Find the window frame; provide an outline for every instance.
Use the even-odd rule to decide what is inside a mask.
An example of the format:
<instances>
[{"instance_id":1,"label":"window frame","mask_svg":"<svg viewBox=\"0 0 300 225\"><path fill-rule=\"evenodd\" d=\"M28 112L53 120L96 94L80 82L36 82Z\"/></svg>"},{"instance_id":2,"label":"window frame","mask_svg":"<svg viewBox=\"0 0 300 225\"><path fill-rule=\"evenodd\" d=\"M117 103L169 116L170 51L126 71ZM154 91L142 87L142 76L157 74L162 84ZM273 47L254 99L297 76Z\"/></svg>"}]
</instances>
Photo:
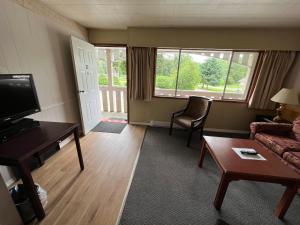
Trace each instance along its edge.
<instances>
[{"instance_id":1,"label":"window frame","mask_svg":"<svg viewBox=\"0 0 300 225\"><path fill-rule=\"evenodd\" d=\"M185 48L165 47L158 47L157 50L178 50L179 52L179 59L181 56L181 51L184 50L188 50L219 51L231 51L230 64L231 66L232 58L234 52L253 52L258 53L257 59L253 69L253 73L245 99L244 100L234 99L213 99L214 101L221 102L239 103L243 104L247 104L249 101L252 94L254 90L254 87L257 81L257 75L256 71L257 71L258 62L261 56L262 50L248 49L224 49L202 48ZM176 82L175 96L161 96L155 95L156 83L156 65L155 68L153 80L153 88L152 97L155 98L175 99L178 100L186 100L189 98L187 97L180 97L176 96L177 90L178 82ZM177 67L177 75L176 79L178 80L179 71L180 63L180 58ZM228 79L229 74L230 70L230 66L229 65L227 77L226 79ZM224 91L226 88L226 84L224 84ZM224 92L223 90L223 94L224 96Z\"/></svg>"}]
</instances>

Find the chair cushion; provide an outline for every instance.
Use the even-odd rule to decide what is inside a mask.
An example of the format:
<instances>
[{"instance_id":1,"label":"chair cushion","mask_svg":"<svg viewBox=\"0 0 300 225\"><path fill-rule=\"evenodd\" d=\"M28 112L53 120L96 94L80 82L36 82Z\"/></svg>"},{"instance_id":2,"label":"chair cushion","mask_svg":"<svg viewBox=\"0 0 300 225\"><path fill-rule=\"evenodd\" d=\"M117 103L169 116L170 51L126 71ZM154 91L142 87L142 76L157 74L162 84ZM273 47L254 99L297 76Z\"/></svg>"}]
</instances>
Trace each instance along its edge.
<instances>
[{"instance_id":1,"label":"chair cushion","mask_svg":"<svg viewBox=\"0 0 300 225\"><path fill-rule=\"evenodd\" d=\"M193 119L193 118L189 116L179 116L175 118L174 122L186 128L190 128L191 127L191 123Z\"/></svg>"},{"instance_id":2,"label":"chair cushion","mask_svg":"<svg viewBox=\"0 0 300 225\"><path fill-rule=\"evenodd\" d=\"M297 141L293 139L286 137L274 135L263 133L257 133L254 138L262 143L274 152L281 156L282 156L284 152L291 151L300 151L300 142Z\"/></svg>"},{"instance_id":3,"label":"chair cushion","mask_svg":"<svg viewBox=\"0 0 300 225\"><path fill-rule=\"evenodd\" d=\"M283 159L284 159L291 164L297 168L300 169L300 152L285 152L283 155Z\"/></svg>"},{"instance_id":4,"label":"chair cushion","mask_svg":"<svg viewBox=\"0 0 300 225\"><path fill-rule=\"evenodd\" d=\"M184 114L185 115L193 118L196 119L202 116L203 116L207 113L209 103L208 99L200 97L192 96L190 96L188 105L186 110Z\"/></svg>"},{"instance_id":5,"label":"chair cushion","mask_svg":"<svg viewBox=\"0 0 300 225\"><path fill-rule=\"evenodd\" d=\"M294 138L299 141L300 141L300 117L298 117L294 120L293 125L293 138Z\"/></svg>"}]
</instances>

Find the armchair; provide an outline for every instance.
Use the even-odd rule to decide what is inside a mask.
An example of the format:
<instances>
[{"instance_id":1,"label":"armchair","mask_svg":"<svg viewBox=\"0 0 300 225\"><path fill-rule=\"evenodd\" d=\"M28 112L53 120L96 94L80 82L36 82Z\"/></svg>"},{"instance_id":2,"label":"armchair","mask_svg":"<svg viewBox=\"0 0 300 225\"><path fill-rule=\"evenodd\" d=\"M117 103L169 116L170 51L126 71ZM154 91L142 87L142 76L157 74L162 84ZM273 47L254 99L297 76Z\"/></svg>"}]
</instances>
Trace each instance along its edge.
<instances>
[{"instance_id":1,"label":"armchair","mask_svg":"<svg viewBox=\"0 0 300 225\"><path fill-rule=\"evenodd\" d=\"M204 125L210 109L211 103L212 105L212 100L204 97L190 96L186 108L176 112L172 113L171 121L170 124L169 135L172 135L173 123L175 123L185 128L189 129L189 133L187 143L188 148L190 145L191 138L194 131L199 130L200 130L200 134L202 139L203 129Z\"/></svg>"}]
</instances>

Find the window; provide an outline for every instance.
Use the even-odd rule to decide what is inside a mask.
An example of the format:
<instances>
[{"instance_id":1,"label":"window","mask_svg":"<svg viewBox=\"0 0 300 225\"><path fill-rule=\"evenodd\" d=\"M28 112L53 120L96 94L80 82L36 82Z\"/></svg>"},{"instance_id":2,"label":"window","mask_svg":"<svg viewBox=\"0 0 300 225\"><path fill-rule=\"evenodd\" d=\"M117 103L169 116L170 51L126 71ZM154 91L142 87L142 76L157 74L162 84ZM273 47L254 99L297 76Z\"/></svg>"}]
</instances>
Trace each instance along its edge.
<instances>
[{"instance_id":1,"label":"window","mask_svg":"<svg viewBox=\"0 0 300 225\"><path fill-rule=\"evenodd\" d=\"M111 86L124 87L126 87L126 81L127 83L126 75L127 71L126 70L126 48L118 47L96 47L96 56L98 65L99 83L100 86L107 86L111 81Z\"/></svg>"},{"instance_id":2,"label":"window","mask_svg":"<svg viewBox=\"0 0 300 225\"><path fill-rule=\"evenodd\" d=\"M181 97L185 98L191 95L205 96L213 99L236 100L240 100L242 101L246 99L252 78L258 55L258 52L237 51L221 50L223 51L207 50L169 49L158 49L157 54L156 70L155 89L155 96Z\"/></svg>"}]
</instances>

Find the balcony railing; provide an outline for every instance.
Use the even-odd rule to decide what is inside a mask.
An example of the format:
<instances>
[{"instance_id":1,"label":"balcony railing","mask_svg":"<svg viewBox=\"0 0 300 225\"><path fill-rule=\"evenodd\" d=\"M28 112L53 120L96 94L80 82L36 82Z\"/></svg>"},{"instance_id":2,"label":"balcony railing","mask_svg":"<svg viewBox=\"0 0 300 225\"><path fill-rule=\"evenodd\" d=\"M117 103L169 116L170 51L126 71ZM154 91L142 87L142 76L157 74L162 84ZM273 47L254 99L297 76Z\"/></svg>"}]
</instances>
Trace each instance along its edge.
<instances>
[{"instance_id":1,"label":"balcony railing","mask_svg":"<svg viewBox=\"0 0 300 225\"><path fill-rule=\"evenodd\" d=\"M102 86L99 88L100 92L100 101L101 111L106 112L118 112L127 113L127 87L120 87L114 86L110 87L106 86ZM222 99L222 92L216 92L201 90L188 91L182 90L178 90L176 97L183 98L187 98L194 95L199 96L207 97L213 99ZM155 95L158 96L170 97L174 97L175 91L170 89L155 89ZM241 93L226 93L224 97L228 100L245 100L245 95Z\"/></svg>"},{"instance_id":2,"label":"balcony railing","mask_svg":"<svg viewBox=\"0 0 300 225\"><path fill-rule=\"evenodd\" d=\"M110 86L112 87L105 86L101 86L99 87L100 93L100 101L101 111L106 112L118 112L127 113L127 91L126 87Z\"/></svg>"}]
</instances>

